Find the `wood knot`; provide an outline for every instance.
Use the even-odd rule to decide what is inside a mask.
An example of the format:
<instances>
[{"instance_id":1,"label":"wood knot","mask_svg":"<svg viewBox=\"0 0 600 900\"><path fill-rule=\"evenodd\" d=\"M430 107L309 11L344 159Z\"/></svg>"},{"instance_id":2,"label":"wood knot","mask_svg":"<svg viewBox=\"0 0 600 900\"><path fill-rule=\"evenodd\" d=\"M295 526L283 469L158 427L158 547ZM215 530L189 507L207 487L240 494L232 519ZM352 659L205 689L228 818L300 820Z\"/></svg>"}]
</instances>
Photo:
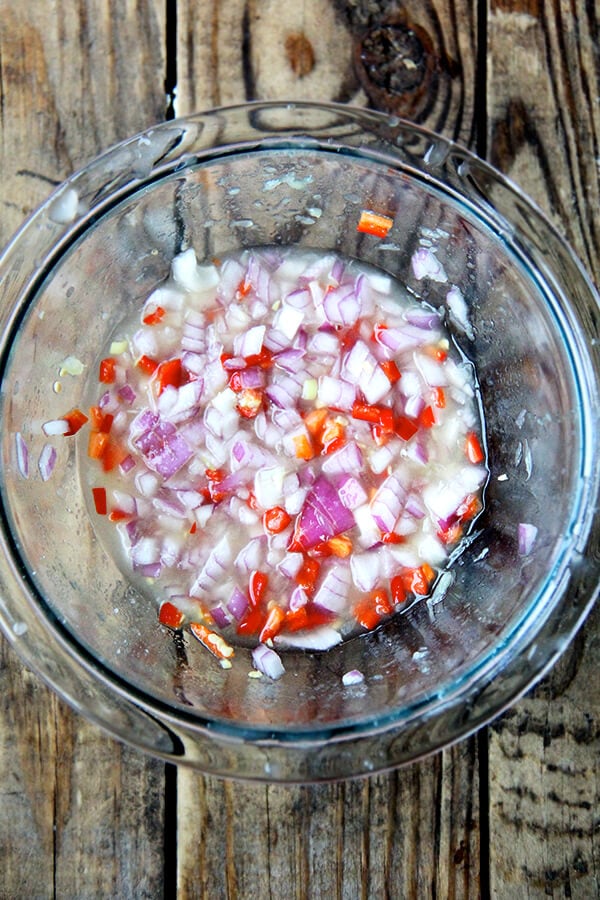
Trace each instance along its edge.
<instances>
[{"instance_id":1,"label":"wood knot","mask_svg":"<svg viewBox=\"0 0 600 900\"><path fill-rule=\"evenodd\" d=\"M406 116L416 117L424 108L435 91L437 83L438 63L432 40L423 28L405 21L398 21L372 25L357 41L355 52L355 62L358 76L363 88L376 107Z\"/></svg>"},{"instance_id":2,"label":"wood knot","mask_svg":"<svg viewBox=\"0 0 600 900\"><path fill-rule=\"evenodd\" d=\"M305 77L312 71L315 65L315 60L314 51L311 43L303 32L295 32L289 34L285 41L285 51L290 66L295 75L299 78Z\"/></svg>"}]
</instances>

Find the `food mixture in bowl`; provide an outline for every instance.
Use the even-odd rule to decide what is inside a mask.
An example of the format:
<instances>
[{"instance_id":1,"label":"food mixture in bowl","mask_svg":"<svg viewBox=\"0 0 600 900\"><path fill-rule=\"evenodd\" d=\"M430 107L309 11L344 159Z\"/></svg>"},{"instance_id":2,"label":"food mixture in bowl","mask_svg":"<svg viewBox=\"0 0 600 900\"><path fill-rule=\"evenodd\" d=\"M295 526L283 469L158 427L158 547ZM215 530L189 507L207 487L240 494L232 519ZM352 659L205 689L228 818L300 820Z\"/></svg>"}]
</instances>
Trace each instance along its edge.
<instances>
[{"instance_id":1,"label":"food mixture in bowl","mask_svg":"<svg viewBox=\"0 0 600 900\"><path fill-rule=\"evenodd\" d=\"M141 590L157 598L160 623L175 629L186 627L226 666L238 642L252 645L255 666L275 678L284 671L274 646L325 650L348 637L374 628L385 618L427 594L480 511L487 473L475 371L447 334L439 312L415 300L389 275L332 253L264 248L244 251L208 265L198 265L193 249L174 258L171 278L148 297L136 321L122 323L92 376L90 410L45 426L48 433L81 430L80 467L96 528Z\"/></svg>"}]
</instances>

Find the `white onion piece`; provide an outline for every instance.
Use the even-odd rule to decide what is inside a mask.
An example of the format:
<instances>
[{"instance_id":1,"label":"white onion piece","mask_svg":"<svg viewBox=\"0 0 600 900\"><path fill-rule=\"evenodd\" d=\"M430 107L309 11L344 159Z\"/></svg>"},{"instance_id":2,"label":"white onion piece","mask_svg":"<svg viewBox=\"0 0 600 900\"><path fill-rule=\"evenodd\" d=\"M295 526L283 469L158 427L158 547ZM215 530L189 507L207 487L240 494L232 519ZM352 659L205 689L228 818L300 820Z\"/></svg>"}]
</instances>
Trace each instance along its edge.
<instances>
[{"instance_id":1,"label":"white onion piece","mask_svg":"<svg viewBox=\"0 0 600 900\"><path fill-rule=\"evenodd\" d=\"M234 356L239 357L246 357L260 354L262 348L267 326L261 325L254 326L244 333L235 337L233 347Z\"/></svg>"},{"instance_id":2,"label":"white onion piece","mask_svg":"<svg viewBox=\"0 0 600 900\"><path fill-rule=\"evenodd\" d=\"M314 603L331 612L340 613L346 605L349 586L350 586L350 574L347 569L334 568L327 573L320 586L314 595Z\"/></svg>"},{"instance_id":3,"label":"white onion piece","mask_svg":"<svg viewBox=\"0 0 600 900\"><path fill-rule=\"evenodd\" d=\"M413 255L411 261L413 272L417 281L427 277L433 281L442 283L448 281L446 273L442 265L432 251L428 248L421 247Z\"/></svg>"},{"instance_id":4,"label":"white onion piece","mask_svg":"<svg viewBox=\"0 0 600 900\"><path fill-rule=\"evenodd\" d=\"M252 659L254 667L260 672L273 680L277 680L286 672L280 657L275 651L263 644L260 644L252 650Z\"/></svg>"},{"instance_id":5,"label":"white onion piece","mask_svg":"<svg viewBox=\"0 0 600 900\"><path fill-rule=\"evenodd\" d=\"M248 542L239 552L234 562L234 566L238 569L247 574L259 569L262 561L263 551L263 547L266 541L261 537L255 537Z\"/></svg>"},{"instance_id":6,"label":"white onion piece","mask_svg":"<svg viewBox=\"0 0 600 900\"><path fill-rule=\"evenodd\" d=\"M48 436L61 436L66 434L71 429L68 421L64 419L58 419L56 420L52 420L45 422L42 426L42 431Z\"/></svg>"},{"instance_id":7,"label":"white onion piece","mask_svg":"<svg viewBox=\"0 0 600 900\"><path fill-rule=\"evenodd\" d=\"M359 590L364 592L371 591L376 585L380 576L380 565L378 557L375 552L365 552L361 553L352 553L350 560L350 565L353 581L355 585Z\"/></svg>"},{"instance_id":8,"label":"white onion piece","mask_svg":"<svg viewBox=\"0 0 600 900\"><path fill-rule=\"evenodd\" d=\"M469 320L467 305L464 297L458 286L452 286L446 295L446 304L449 310L452 321L461 328L470 340L474 340L474 332Z\"/></svg>"},{"instance_id":9,"label":"white onion piece","mask_svg":"<svg viewBox=\"0 0 600 900\"><path fill-rule=\"evenodd\" d=\"M391 474L382 483L371 501L371 514L376 524L382 532L392 532L399 517L406 495L406 491L396 474Z\"/></svg>"},{"instance_id":10,"label":"white onion piece","mask_svg":"<svg viewBox=\"0 0 600 900\"><path fill-rule=\"evenodd\" d=\"M201 571L195 581L190 590L190 595L198 597L211 590L226 578L229 567L233 559L233 554L229 536L226 533L217 545L210 553Z\"/></svg>"},{"instance_id":11,"label":"white onion piece","mask_svg":"<svg viewBox=\"0 0 600 900\"><path fill-rule=\"evenodd\" d=\"M364 682L364 675L360 670L354 669L345 673L342 677L342 683L346 686L351 686L359 684Z\"/></svg>"},{"instance_id":12,"label":"white onion piece","mask_svg":"<svg viewBox=\"0 0 600 900\"><path fill-rule=\"evenodd\" d=\"M174 281L187 292L202 292L216 288L219 282L219 275L215 266L198 266L195 250L191 248L174 257L172 264L172 273Z\"/></svg>"},{"instance_id":13,"label":"white onion piece","mask_svg":"<svg viewBox=\"0 0 600 900\"><path fill-rule=\"evenodd\" d=\"M351 410L356 398L356 387L348 382L341 379L333 378L327 375L322 375L318 381L318 393L317 393L319 405L347 411Z\"/></svg>"},{"instance_id":14,"label":"white onion piece","mask_svg":"<svg viewBox=\"0 0 600 900\"><path fill-rule=\"evenodd\" d=\"M309 650L327 650L342 642L341 634L334 628L326 625L322 625L309 630L301 630L292 633L277 635L274 639L274 644L284 647L294 647Z\"/></svg>"},{"instance_id":15,"label":"white onion piece","mask_svg":"<svg viewBox=\"0 0 600 900\"><path fill-rule=\"evenodd\" d=\"M276 314L273 320L273 329L281 333L291 344L304 320L304 314L301 310L287 304L283 304Z\"/></svg>"},{"instance_id":16,"label":"white onion piece","mask_svg":"<svg viewBox=\"0 0 600 900\"><path fill-rule=\"evenodd\" d=\"M381 531L374 519L369 504L365 504L353 510L354 519L359 530L359 544L364 548L369 548L380 542L381 538Z\"/></svg>"},{"instance_id":17,"label":"white onion piece","mask_svg":"<svg viewBox=\"0 0 600 900\"><path fill-rule=\"evenodd\" d=\"M257 472L254 478L254 493L258 504L264 509L269 509L280 504L283 499L283 483L285 475L285 469L281 466L274 466L262 469Z\"/></svg>"}]
</instances>

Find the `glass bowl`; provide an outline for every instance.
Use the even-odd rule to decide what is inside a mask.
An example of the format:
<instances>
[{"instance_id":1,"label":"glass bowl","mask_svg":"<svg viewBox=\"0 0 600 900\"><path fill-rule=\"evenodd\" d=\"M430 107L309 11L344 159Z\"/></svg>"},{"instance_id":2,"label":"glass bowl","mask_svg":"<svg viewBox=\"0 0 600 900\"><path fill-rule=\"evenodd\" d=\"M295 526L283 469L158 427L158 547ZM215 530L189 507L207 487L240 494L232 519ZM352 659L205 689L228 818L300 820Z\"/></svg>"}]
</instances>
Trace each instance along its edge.
<instances>
[{"instance_id":1,"label":"glass bowl","mask_svg":"<svg viewBox=\"0 0 600 900\"><path fill-rule=\"evenodd\" d=\"M258 103L220 109L163 124L116 146L66 181L26 223L0 260L2 466L0 473L1 506L0 617L3 630L21 658L71 705L115 736L153 754L224 776L296 782L342 778L390 768L425 755L477 729L513 701L553 663L589 610L599 586L598 441L599 304L596 294L573 254L539 211L505 178L457 145L414 125L373 112L334 105ZM277 681L249 678L250 655L241 649L225 671L198 643L159 625L155 610L123 575L93 529L77 471L78 442L45 436L41 424L85 403L86 379L64 360L74 356L89 370L114 329L167 277L174 254L191 245L201 261L241 248L267 245L294 246L344 253L393 274L417 297L444 311L449 286L459 287L469 308L467 334L447 316L452 337L476 366L485 418L490 476L485 507L466 548L437 582L433 594L370 633L323 652L286 654L286 676ZM416 250L433 247L448 279L416 278L410 262ZM382 211L395 222L384 238L356 231L362 209ZM58 454L53 475L44 481L37 463L49 443ZM537 538L525 554L519 540L519 522L536 526ZM356 668L365 675L361 684L344 686L341 675Z\"/></svg>"}]
</instances>

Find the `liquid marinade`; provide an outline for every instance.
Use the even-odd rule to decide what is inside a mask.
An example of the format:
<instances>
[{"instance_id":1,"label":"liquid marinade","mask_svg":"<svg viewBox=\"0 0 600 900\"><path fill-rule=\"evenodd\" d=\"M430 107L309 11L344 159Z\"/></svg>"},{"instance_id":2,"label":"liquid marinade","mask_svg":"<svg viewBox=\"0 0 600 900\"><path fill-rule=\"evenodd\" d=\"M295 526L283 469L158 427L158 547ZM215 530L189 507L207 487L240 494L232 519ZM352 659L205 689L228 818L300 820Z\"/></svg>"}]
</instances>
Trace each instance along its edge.
<instances>
[{"instance_id":1,"label":"liquid marinade","mask_svg":"<svg viewBox=\"0 0 600 900\"><path fill-rule=\"evenodd\" d=\"M388 616L429 593L437 575L457 549L481 508L487 473L475 370L450 338L440 312L411 298L400 284L381 271L331 253L263 247L241 252L213 264L198 265L193 249L175 257L170 278L149 296L134 320L122 323L105 349L88 387L91 418L80 456L81 473L96 528L127 576L154 602L163 625L189 629L225 664L237 643L262 647L327 649L347 637L374 628Z\"/></svg>"}]
</instances>

